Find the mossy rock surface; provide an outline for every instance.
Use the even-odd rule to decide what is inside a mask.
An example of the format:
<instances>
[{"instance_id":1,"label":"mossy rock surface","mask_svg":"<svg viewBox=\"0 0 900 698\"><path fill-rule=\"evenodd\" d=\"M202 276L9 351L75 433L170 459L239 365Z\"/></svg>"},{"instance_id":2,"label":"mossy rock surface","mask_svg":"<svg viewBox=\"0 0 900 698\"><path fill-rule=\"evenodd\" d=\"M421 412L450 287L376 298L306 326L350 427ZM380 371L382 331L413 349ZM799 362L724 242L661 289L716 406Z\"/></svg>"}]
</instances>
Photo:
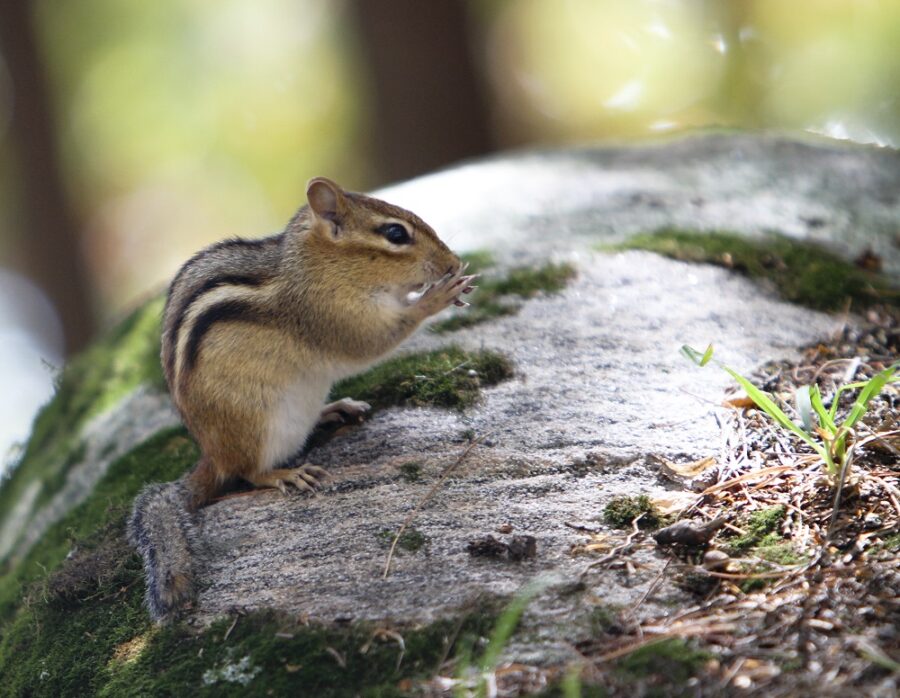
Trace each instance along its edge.
<instances>
[{"instance_id":1,"label":"mossy rock surface","mask_svg":"<svg viewBox=\"0 0 900 698\"><path fill-rule=\"evenodd\" d=\"M512 377L514 370L510 361L502 354L485 350L469 352L452 345L437 350L395 357L379 364L362 374L338 382L331 391L333 400L350 395L370 403L373 412L394 406L441 407L461 410L471 406L478 400L482 386L490 386Z\"/></svg>"},{"instance_id":2,"label":"mossy rock surface","mask_svg":"<svg viewBox=\"0 0 900 698\"><path fill-rule=\"evenodd\" d=\"M605 507L618 496L666 494L654 457L691 461L718 451L721 435L710 412L730 382L720 372L695 370L677 354L678 346L716 341L717 355L742 373L828 335L833 318L762 293L734 268L690 264L639 251L600 253L594 246L665 227L733 231L748 238L768 229L817 243L851 261L869 243L883 260L885 279L894 278L900 268L886 231L900 225L900 169L878 152L732 134L630 149L616 148L514 156L459 168L393 189L384 196L418 212L455 245L482 251L485 321L420 333L376 371L336 387L336 396L370 400L377 409L369 421L311 449L307 459L330 470L332 479L316 498L263 491L237 493L200 511L196 522L208 553L198 566L198 595L191 613L168 627L153 627L144 609L140 561L124 544L124 522L131 500L144 483L173 480L190 467L199 454L162 390L158 359L159 299L138 311L63 372L58 395L41 413L20 464L0 486L3 529L0 578L0 692L12 695L268 695L308 690L317 695L407 695L424 679L457 670L440 664L467 646L483 648L507 599L543 574L555 579L536 595L501 657L553 667L579 660L571 648L587 646L617 631L615 614L592 614L597 597L610 609L634 609L638 623L696 601L661 574L666 559L649 550L639 552L638 582L587 565L573 550L586 542L578 526L615 538L627 534L601 521ZM672 696L707 672L708 656L691 642L672 641L622 659L610 668L612 694L658 689L657 667L664 667ZM536 555L524 560L471 558L466 545L489 534L506 544L516 535L535 537ZM786 562L778 531L765 521L745 549ZM830 162L861 172L840 198L821 174ZM386 546L409 516L408 532L385 577ZM738 157L753 164L751 175L719 176ZM764 205L777 189L781 209ZM475 176L480 196L453 195L470 191ZM487 301L515 310L492 313ZM662 579L649 596L645 584ZM789 173L774 186L773 172ZM435 321L466 318L465 311Z\"/></svg>"},{"instance_id":3,"label":"mossy rock surface","mask_svg":"<svg viewBox=\"0 0 900 698\"><path fill-rule=\"evenodd\" d=\"M654 252L682 261L713 264L734 270L753 279L768 281L785 300L818 310L839 311L851 308L860 311L878 304L900 306L900 286L894 286L881 274L861 267L814 242L795 240L774 233L757 239L749 239L734 232L712 231L701 232L676 229L663 229L647 234L638 234L610 249L630 249Z\"/></svg>"},{"instance_id":4,"label":"mossy rock surface","mask_svg":"<svg viewBox=\"0 0 900 698\"><path fill-rule=\"evenodd\" d=\"M86 447L83 430L88 421L107 410L140 385L162 391L164 383L159 358L159 317L163 302L159 299L151 302L134 312L103 339L67 365L56 377L56 392L54 398L41 409L34 422L31 435L18 461L4 477L0 489L0 510L5 517L24 499L30 500L32 508L46 504L63 485L69 469L84 460ZM8 555L15 540L3 540L0 550L0 559Z\"/></svg>"},{"instance_id":5,"label":"mossy rock surface","mask_svg":"<svg viewBox=\"0 0 900 698\"><path fill-rule=\"evenodd\" d=\"M465 297L470 306L461 311L457 311L450 317L431 324L430 330L439 334L447 333L481 324L491 319L518 314L523 301L544 294L554 294L563 290L576 274L575 268L569 263L550 262L536 266L516 267L506 270L499 270L492 255L484 250L461 256L468 265L468 273L479 274L476 293Z\"/></svg>"}]
</instances>

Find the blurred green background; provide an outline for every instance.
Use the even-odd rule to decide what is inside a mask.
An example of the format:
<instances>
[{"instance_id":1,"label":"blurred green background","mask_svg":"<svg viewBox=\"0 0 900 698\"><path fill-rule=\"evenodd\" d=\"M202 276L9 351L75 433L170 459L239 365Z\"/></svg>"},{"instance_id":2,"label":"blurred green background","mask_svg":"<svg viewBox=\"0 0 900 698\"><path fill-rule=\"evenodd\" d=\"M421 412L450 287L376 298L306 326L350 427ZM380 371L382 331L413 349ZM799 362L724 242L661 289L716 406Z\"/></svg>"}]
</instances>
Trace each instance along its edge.
<instances>
[{"instance_id":1,"label":"blurred green background","mask_svg":"<svg viewBox=\"0 0 900 698\"><path fill-rule=\"evenodd\" d=\"M258 236L279 230L303 200L305 181L326 174L352 189L364 190L488 152L513 147L645 138L703 126L804 130L890 147L900 142L900 1L888 0L158 0L143 3L114 0L15 0L0 3L0 361L6 396L0 409L0 447L25 434L31 413L49 394L53 366L145 296L158 292L186 258L208 242L232 235Z\"/></svg>"}]
</instances>

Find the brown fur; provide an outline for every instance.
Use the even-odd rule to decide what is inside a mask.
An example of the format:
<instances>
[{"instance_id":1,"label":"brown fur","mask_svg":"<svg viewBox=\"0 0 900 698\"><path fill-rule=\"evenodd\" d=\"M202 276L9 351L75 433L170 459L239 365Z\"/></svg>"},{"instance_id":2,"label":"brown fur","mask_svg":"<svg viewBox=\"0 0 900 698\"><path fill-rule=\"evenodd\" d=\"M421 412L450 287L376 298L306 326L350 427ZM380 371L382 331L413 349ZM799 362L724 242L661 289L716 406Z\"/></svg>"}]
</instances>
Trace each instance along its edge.
<instances>
[{"instance_id":1,"label":"brown fur","mask_svg":"<svg viewBox=\"0 0 900 698\"><path fill-rule=\"evenodd\" d=\"M327 180L319 179L310 183L310 205L300 210L277 241L228 242L195 256L173 282L164 322L163 359L174 401L204 454L203 468L215 471L215 481L197 476L197 503L205 502L224 481L239 477L253 483L265 465L261 462L267 421L287 380L334 360L363 367L399 344L429 315L415 306L393 308L385 298L438 279L459 269L459 260L419 217L398 207L361 194L346 192ZM375 231L382 224L395 221L404 224L414 240L410 245L394 245ZM280 252L277 264L271 250Z\"/></svg>"},{"instance_id":2,"label":"brown fur","mask_svg":"<svg viewBox=\"0 0 900 698\"><path fill-rule=\"evenodd\" d=\"M310 204L300 209L282 234L260 240L228 240L205 249L187 262L172 283L164 312L161 358L172 397L187 426L200 445L202 456L192 471L178 482L147 486L136 499L129 522L129 539L143 556L147 581L147 605L154 620L165 620L191 603L193 561L203 553L190 513L211 501L228 481L240 478L258 487L313 489L325 473L314 465L283 469L276 460L289 458L314 426L332 381L366 366L398 345L426 318L454 302L472 278L462 276L459 259L441 242L433 230L414 214L373 198L345 191L329 180L314 179L306 190ZM378 230L392 223L402 224L412 244L392 243ZM426 283L433 285L414 302L407 302L407 294Z\"/></svg>"},{"instance_id":3,"label":"brown fur","mask_svg":"<svg viewBox=\"0 0 900 698\"><path fill-rule=\"evenodd\" d=\"M224 482L238 477L248 480L257 471L262 448L261 440L265 427L265 416L271 407L273 396L283 382L282 371L287 370L295 358L291 340L274 328L246 323L223 324L211 330L205 342L202 366L187 376L186 383L179 392L179 407L191 432L197 439L211 469L216 475L215 486L209 491L215 493Z\"/></svg>"},{"instance_id":4,"label":"brown fur","mask_svg":"<svg viewBox=\"0 0 900 698\"><path fill-rule=\"evenodd\" d=\"M188 475L187 480L188 486L191 496L188 505L190 511L195 511L208 503L219 494L224 481L206 456L202 456Z\"/></svg>"}]
</instances>

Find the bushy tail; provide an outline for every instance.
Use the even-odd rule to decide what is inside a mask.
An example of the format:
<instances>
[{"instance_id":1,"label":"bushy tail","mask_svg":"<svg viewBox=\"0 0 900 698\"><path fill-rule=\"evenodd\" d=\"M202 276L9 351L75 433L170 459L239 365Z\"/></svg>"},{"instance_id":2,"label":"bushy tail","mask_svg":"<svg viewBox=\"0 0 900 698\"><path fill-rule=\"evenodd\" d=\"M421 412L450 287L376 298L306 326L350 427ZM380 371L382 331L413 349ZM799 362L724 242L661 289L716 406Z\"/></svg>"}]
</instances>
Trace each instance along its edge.
<instances>
[{"instance_id":1,"label":"bushy tail","mask_svg":"<svg viewBox=\"0 0 900 698\"><path fill-rule=\"evenodd\" d=\"M194 543L196 527L188 507L191 496L183 479L176 482L148 485L136 497L128 524L128 539L143 558L146 583L146 601L152 620L159 622L170 618L193 599L193 572L196 547Z\"/></svg>"},{"instance_id":2,"label":"bushy tail","mask_svg":"<svg viewBox=\"0 0 900 698\"><path fill-rule=\"evenodd\" d=\"M192 512L209 501L214 494L217 486L214 470L204 458L184 477L174 482L148 485L136 497L128 524L128 539L143 558L146 581L146 603L152 619L157 622L169 620L180 610L189 605L194 596L194 572L200 548L196 526Z\"/></svg>"}]
</instances>

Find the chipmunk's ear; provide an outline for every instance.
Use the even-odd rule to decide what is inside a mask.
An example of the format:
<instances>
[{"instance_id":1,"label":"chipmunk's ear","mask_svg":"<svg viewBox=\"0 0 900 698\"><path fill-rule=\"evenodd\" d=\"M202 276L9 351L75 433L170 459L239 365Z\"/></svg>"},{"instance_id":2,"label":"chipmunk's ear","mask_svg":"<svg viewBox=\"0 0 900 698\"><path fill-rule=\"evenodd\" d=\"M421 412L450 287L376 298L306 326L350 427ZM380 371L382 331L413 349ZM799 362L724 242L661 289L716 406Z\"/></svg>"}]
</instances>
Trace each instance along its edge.
<instances>
[{"instance_id":1,"label":"chipmunk's ear","mask_svg":"<svg viewBox=\"0 0 900 698\"><path fill-rule=\"evenodd\" d=\"M307 186L307 197L309 205L316 216L330 221L338 226L345 208L346 202L343 190L335 182L323 177L319 177L311 179Z\"/></svg>"}]
</instances>

